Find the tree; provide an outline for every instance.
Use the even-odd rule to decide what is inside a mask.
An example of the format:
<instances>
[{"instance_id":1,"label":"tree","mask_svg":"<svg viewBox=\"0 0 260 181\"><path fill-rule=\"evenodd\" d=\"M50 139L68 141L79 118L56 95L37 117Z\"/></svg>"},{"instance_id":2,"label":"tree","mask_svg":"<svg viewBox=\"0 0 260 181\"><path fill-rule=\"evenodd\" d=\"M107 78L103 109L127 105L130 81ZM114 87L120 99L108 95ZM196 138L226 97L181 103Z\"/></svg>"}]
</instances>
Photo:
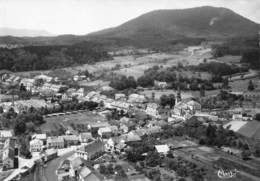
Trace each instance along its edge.
<instances>
[{"instance_id":1,"label":"tree","mask_svg":"<svg viewBox=\"0 0 260 181\"><path fill-rule=\"evenodd\" d=\"M248 150L244 150L241 152L241 156L243 160L247 160L251 154L252 153Z\"/></svg>"},{"instance_id":2,"label":"tree","mask_svg":"<svg viewBox=\"0 0 260 181\"><path fill-rule=\"evenodd\" d=\"M177 168L176 172L179 176L183 177L187 176L187 170L183 167L181 166Z\"/></svg>"},{"instance_id":3,"label":"tree","mask_svg":"<svg viewBox=\"0 0 260 181\"><path fill-rule=\"evenodd\" d=\"M164 107L168 104L168 96L164 94L164 96L163 94L160 98L160 105Z\"/></svg>"},{"instance_id":4,"label":"tree","mask_svg":"<svg viewBox=\"0 0 260 181\"><path fill-rule=\"evenodd\" d=\"M23 83L21 83L20 88L20 92L26 92L27 91L26 88Z\"/></svg>"},{"instance_id":5,"label":"tree","mask_svg":"<svg viewBox=\"0 0 260 181\"><path fill-rule=\"evenodd\" d=\"M252 91L256 88L255 87L253 83L251 79L248 84L248 91Z\"/></svg>"},{"instance_id":6,"label":"tree","mask_svg":"<svg viewBox=\"0 0 260 181\"><path fill-rule=\"evenodd\" d=\"M224 78L226 79L223 79L222 84L223 82L222 87L224 88L228 88L229 83L228 78Z\"/></svg>"},{"instance_id":7,"label":"tree","mask_svg":"<svg viewBox=\"0 0 260 181\"><path fill-rule=\"evenodd\" d=\"M160 98L160 105L164 107L168 105L172 108L173 106L174 108L175 102L175 95L173 94L171 94L168 96L164 94L164 96L163 94Z\"/></svg>"},{"instance_id":8,"label":"tree","mask_svg":"<svg viewBox=\"0 0 260 181\"><path fill-rule=\"evenodd\" d=\"M137 79L137 84L142 87L150 87L154 85L154 81L152 77L148 75L146 75L146 74L142 76Z\"/></svg>"},{"instance_id":9,"label":"tree","mask_svg":"<svg viewBox=\"0 0 260 181\"><path fill-rule=\"evenodd\" d=\"M12 95L12 105L14 105L14 95L18 93L18 85L16 84L12 84L8 86L8 90L10 90L10 94Z\"/></svg>"},{"instance_id":10,"label":"tree","mask_svg":"<svg viewBox=\"0 0 260 181\"><path fill-rule=\"evenodd\" d=\"M26 126L25 122L21 121L16 121L14 127L14 129L15 135L19 135L25 133L26 129Z\"/></svg>"},{"instance_id":11,"label":"tree","mask_svg":"<svg viewBox=\"0 0 260 181\"><path fill-rule=\"evenodd\" d=\"M174 94L170 94L168 97L168 103L171 108L175 106L175 95Z\"/></svg>"},{"instance_id":12,"label":"tree","mask_svg":"<svg viewBox=\"0 0 260 181\"><path fill-rule=\"evenodd\" d=\"M146 159L146 164L151 167L154 167L160 165L161 161L159 153L154 151L150 151L152 152L148 152Z\"/></svg>"},{"instance_id":13,"label":"tree","mask_svg":"<svg viewBox=\"0 0 260 181\"><path fill-rule=\"evenodd\" d=\"M260 121L260 113L258 113L255 115L255 119L258 121Z\"/></svg>"}]
</instances>

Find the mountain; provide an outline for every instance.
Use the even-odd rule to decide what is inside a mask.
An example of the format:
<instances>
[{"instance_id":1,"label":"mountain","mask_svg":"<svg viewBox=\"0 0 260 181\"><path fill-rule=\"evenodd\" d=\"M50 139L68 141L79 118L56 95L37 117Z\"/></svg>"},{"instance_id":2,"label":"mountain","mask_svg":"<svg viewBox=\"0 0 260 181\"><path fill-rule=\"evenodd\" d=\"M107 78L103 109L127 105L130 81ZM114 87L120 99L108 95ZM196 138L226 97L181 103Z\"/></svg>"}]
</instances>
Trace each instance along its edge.
<instances>
[{"instance_id":1,"label":"mountain","mask_svg":"<svg viewBox=\"0 0 260 181\"><path fill-rule=\"evenodd\" d=\"M44 30L36 30L22 29L10 28L6 27L2 27L1 29L0 27L0 36L7 36L24 37L28 37L45 36L54 36L54 35Z\"/></svg>"},{"instance_id":2,"label":"mountain","mask_svg":"<svg viewBox=\"0 0 260 181\"><path fill-rule=\"evenodd\" d=\"M83 41L92 41L104 44L109 47L114 46L118 47L131 45L139 47L148 47L155 46L159 47L164 46L180 44L197 44L205 40L219 40L236 37L252 37L256 38L259 27L258 24L228 9L205 6L201 7L186 9L164 10L158 10L147 13L125 23L117 27L107 29L82 36L68 35L64 35L53 37L0 37L0 42L3 43L18 42L27 45L67 45L77 43Z\"/></svg>"},{"instance_id":3,"label":"mountain","mask_svg":"<svg viewBox=\"0 0 260 181\"><path fill-rule=\"evenodd\" d=\"M179 40L183 41L201 39L220 39L233 37L256 36L259 28L258 24L248 19L237 14L229 9L205 6L202 7L186 9L168 10L158 10L147 13L125 23L117 27L90 34L89 37L95 39L125 39L137 45L146 46L150 44L156 44L173 43Z\"/></svg>"}]
</instances>

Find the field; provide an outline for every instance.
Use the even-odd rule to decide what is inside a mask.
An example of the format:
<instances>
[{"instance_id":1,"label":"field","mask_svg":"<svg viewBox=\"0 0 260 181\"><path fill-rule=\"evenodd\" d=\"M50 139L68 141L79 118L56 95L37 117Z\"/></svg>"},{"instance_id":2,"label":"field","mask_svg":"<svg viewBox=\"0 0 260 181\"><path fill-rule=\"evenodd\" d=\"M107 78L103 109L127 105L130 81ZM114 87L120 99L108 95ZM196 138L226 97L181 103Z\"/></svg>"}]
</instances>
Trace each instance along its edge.
<instances>
[{"instance_id":1,"label":"field","mask_svg":"<svg viewBox=\"0 0 260 181\"><path fill-rule=\"evenodd\" d=\"M241 56L237 56L227 55L226 56L220 57L216 59L217 61L225 63L234 64L239 64L241 59Z\"/></svg>"},{"instance_id":2,"label":"field","mask_svg":"<svg viewBox=\"0 0 260 181\"><path fill-rule=\"evenodd\" d=\"M68 115L56 116L45 118L46 123L42 124L40 129L41 129L42 132L47 133L54 133L58 131L60 129L69 127L72 123L74 124L87 125L91 125L97 123L101 123L105 121L105 118L97 114L96 114L89 112L83 112L79 113L73 114Z\"/></svg>"},{"instance_id":3,"label":"field","mask_svg":"<svg viewBox=\"0 0 260 181\"><path fill-rule=\"evenodd\" d=\"M258 90L259 88L259 79L257 78L253 78L255 79L240 80L235 81L231 82L229 82L230 87L231 85L232 90L239 91L247 91L249 81L252 80L254 84L254 85L258 85Z\"/></svg>"},{"instance_id":4,"label":"field","mask_svg":"<svg viewBox=\"0 0 260 181\"><path fill-rule=\"evenodd\" d=\"M184 65L196 65L203 62L204 58L208 59L209 58L211 57L210 50L206 49L206 50L199 51L195 53L191 54L190 52L184 51L180 51L182 52L172 54L160 53L148 55L141 57L135 59L134 62L135 63L131 62L131 66L123 68L119 70L118 70L114 72L122 75L131 76L132 76L136 78L141 77L139 76L143 75L144 71L145 70L156 65L159 66L167 67L176 66L180 63ZM208 79L209 74L202 73L202 78ZM191 74L191 76L195 76L197 75Z\"/></svg>"},{"instance_id":5,"label":"field","mask_svg":"<svg viewBox=\"0 0 260 181\"><path fill-rule=\"evenodd\" d=\"M90 72L98 72L96 73L105 72L111 72L111 69L120 64L120 68L118 70L114 70L114 72L123 75L129 76L133 76L136 78L140 77L146 69L154 66L155 65L169 67L176 65L180 63L184 65L196 65L203 62L204 58L209 59L211 56L211 49L203 49L198 51L192 52L185 50L179 52L167 53L156 53L145 55L133 55L121 56L113 57L113 60L104 61L102 62L98 62L94 64L84 64L84 65L62 68L70 73L70 74L75 75L80 71L87 70ZM27 77L31 75L36 75L42 73L48 73L51 71L30 71L26 72L19 72L15 74Z\"/></svg>"}]
</instances>

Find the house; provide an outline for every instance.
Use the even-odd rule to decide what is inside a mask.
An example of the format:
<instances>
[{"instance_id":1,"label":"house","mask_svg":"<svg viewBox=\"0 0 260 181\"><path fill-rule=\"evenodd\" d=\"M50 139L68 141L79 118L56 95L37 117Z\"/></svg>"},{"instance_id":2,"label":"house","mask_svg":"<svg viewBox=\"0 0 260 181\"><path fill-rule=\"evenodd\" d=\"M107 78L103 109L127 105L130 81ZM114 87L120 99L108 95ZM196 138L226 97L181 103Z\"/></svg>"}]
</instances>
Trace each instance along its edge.
<instances>
[{"instance_id":1,"label":"house","mask_svg":"<svg viewBox=\"0 0 260 181\"><path fill-rule=\"evenodd\" d=\"M79 174L79 181L101 181L101 179L94 174L88 167L84 166L84 167L80 169Z\"/></svg>"},{"instance_id":2,"label":"house","mask_svg":"<svg viewBox=\"0 0 260 181\"><path fill-rule=\"evenodd\" d=\"M38 139L34 139L32 140L31 140L29 144L30 144L30 152L39 152L43 151L43 145L44 145L42 140Z\"/></svg>"},{"instance_id":3,"label":"house","mask_svg":"<svg viewBox=\"0 0 260 181\"><path fill-rule=\"evenodd\" d=\"M208 120L213 121L215 122L219 120L219 117L218 116L206 113L200 113L202 112L198 113L195 113L194 117L195 116L199 118L204 118Z\"/></svg>"},{"instance_id":4,"label":"house","mask_svg":"<svg viewBox=\"0 0 260 181\"><path fill-rule=\"evenodd\" d=\"M3 169L9 169L18 168L18 151L16 147L16 140L10 138L5 141L5 142L3 150L2 159Z\"/></svg>"},{"instance_id":5,"label":"house","mask_svg":"<svg viewBox=\"0 0 260 181\"><path fill-rule=\"evenodd\" d=\"M115 137L113 137L107 140L106 145L105 145L107 150L110 151L122 151L122 149L124 149L127 145L127 144L141 141L141 137L136 134L132 132L130 132L130 133Z\"/></svg>"},{"instance_id":6,"label":"house","mask_svg":"<svg viewBox=\"0 0 260 181\"><path fill-rule=\"evenodd\" d=\"M82 143L87 143L93 139L91 132L84 132L86 133L81 133L79 136L79 141Z\"/></svg>"},{"instance_id":7,"label":"house","mask_svg":"<svg viewBox=\"0 0 260 181\"><path fill-rule=\"evenodd\" d=\"M156 150L158 153L166 155L170 150L168 146L169 145L155 145Z\"/></svg>"},{"instance_id":8,"label":"house","mask_svg":"<svg viewBox=\"0 0 260 181\"><path fill-rule=\"evenodd\" d=\"M112 136L112 131L110 127L102 127L104 128L99 128L98 131L98 135L103 138L108 138Z\"/></svg>"},{"instance_id":9,"label":"house","mask_svg":"<svg viewBox=\"0 0 260 181\"><path fill-rule=\"evenodd\" d=\"M241 120L239 121L243 120L243 118L242 114L233 114L232 116L232 120Z\"/></svg>"},{"instance_id":10,"label":"house","mask_svg":"<svg viewBox=\"0 0 260 181\"><path fill-rule=\"evenodd\" d=\"M87 78L86 75L74 75L73 78L74 81L79 81L83 80Z\"/></svg>"},{"instance_id":11,"label":"house","mask_svg":"<svg viewBox=\"0 0 260 181\"><path fill-rule=\"evenodd\" d=\"M249 101L258 102L260 101L260 90L255 90L253 91L247 91L243 93L243 95L244 99Z\"/></svg>"},{"instance_id":12,"label":"house","mask_svg":"<svg viewBox=\"0 0 260 181\"><path fill-rule=\"evenodd\" d=\"M72 94L72 97L84 97L86 93L84 88L81 88L77 90L78 91L72 92L71 96Z\"/></svg>"},{"instance_id":13,"label":"house","mask_svg":"<svg viewBox=\"0 0 260 181\"><path fill-rule=\"evenodd\" d=\"M145 96L143 95L135 94L131 94L130 96L129 94L128 101L128 102L133 103L143 103L147 102L147 100Z\"/></svg>"},{"instance_id":14,"label":"house","mask_svg":"<svg viewBox=\"0 0 260 181\"><path fill-rule=\"evenodd\" d=\"M223 146L221 147L222 151L226 152L232 155L235 155L240 156L240 155L242 151L240 150L228 147Z\"/></svg>"},{"instance_id":15,"label":"house","mask_svg":"<svg viewBox=\"0 0 260 181\"><path fill-rule=\"evenodd\" d=\"M150 135L158 133L160 133L162 130L160 126L151 126L153 127L145 128L141 128L134 130L136 131L131 131L133 132L140 136L146 135Z\"/></svg>"},{"instance_id":16,"label":"house","mask_svg":"<svg viewBox=\"0 0 260 181\"><path fill-rule=\"evenodd\" d=\"M47 140L47 135L45 134L34 134L33 136L32 134L32 139L38 139L42 141L43 141L44 146L45 145Z\"/></svg>"},{"instance_id":17,"label":"house","mask_svg":"<svg viewBox=\"0 0 260 181\"><path fill-rule=\"evenodd\" d=\"M131 106L129 103L122 101L114 101L110 103L110 107L118 110L123 110L128 111Z\"/></svg>"},{"instance_id":18,"label":"house","mask_svg":"<svg viewBox=\"0 0 260 181\"><path fill-rule=\"evenodd\" d=\"M50 82L54 79L52 77L42 74L38 75L33 78L36 80L40 80L40 79L44 81L45 82Z\"/></svg>"},{"instance_id":19,"label":"house","mask_svg":"<svg viewBox=\"0 0 260 181\"><path fill-rule=\"evenodd\" d=\"M148 103L145 111L148 115L158 118L156 117L160 117L158 110L158 106L159 108L158 104L154 103Z\"/></svg>"},{"instance_id":20,"label":"house","mask_svg":"<svg viewBox=\"0 0 260 181\"><path fill-rule=\"evenodd\" d=\"M28 91L32 90L33 86L34 87L35 80L34 79L25 78L21 79L20 84L20 85L24 85L27 91L28 89Z\"/></svg>"},{"instance_id":21,"label":"house","mask_svg":"<svg viewBox=\"0 0 260 181\"><path fill-rule=\"evenodd\" d=\"M8 70L2 69L4 70L0 70L0 79L3 81L5 81L7 78L8 77L12 74L12 72Z\"/></svg>"},{"instance_id":22,"label":"house","mask_svg":"<svg viewBox=\"0 0 260 181\"><path fill-rule=\"evenodd\" d=\"M59 138L64 140L65 146L78 145L79 143L79 137L75 135L62 135L64 136L59 136Z\"/></svg>"},{"instance_id":23,"label":"house","mask_svg":"<svg viewBox=\"0 0 260 181\"><path fill-rule=\"evenodd\" d=\"M133 132L130 132L130 133L115 137L113 137L107 140L106 145L106 149L109 151L113 151L115 150L120 151L126 147L127 145L127 144L141 141L141 137Z\"/></svg>"},{"instance_id":24,"label":"house","mask_svg":"<svg viewBox=\"0 0 260 181\"><path fill-rule=\"evenodd\" d=\"M14 136L13 131L9 130L0 130L0 139L4 139L11 138Z\"/></svg>"},{"instance_id":25,"label":"house","mask_svg":"<svg viewBox=\"0 0 260 181\"><path fill-rule=\"evenodd\" d=\"M63 138L61 137L48 137L47 140L47 148L51 148L60 149L65 147L65 143Z\"/></svg>"},{"instance_id":26,"label":"house","mask_svg":"<svg viewBox=\"0 0 260 181\"><path fill-rule=\"evenodd\" d=\"M143 174L139 174L137 175L129 175L128 178L129 181L152 181L144 175Z\"/></svg>"},{"instance_id":27,"label":"house","mask_svg":"<svg viewBox=\"0 0 260 181\"><path fill-rule=\"evenodd\" d=\"M193 100L185 99L187 100L182 100L182 101L177 103L174 108L174 114L181 116L183 116L187 114L190 114L191 115L201 111L201 104L200 104L197 102Z\"/></svg>"},{"instance_id":28,"label":"house","mask_svg":"<svg viewBox=\"0 0 260 181\"><path fill-rule=\"evenodd\" d=\"M129 131L129 127L125 124L121 123L119 129L122 133L128 133Z\"/></svg>"},{"instance_id":29,"label":"house","mask_svg":"<svg viewBox=\"0 0 260 181\"><path fill-rule=\"evenodd\" d=\"M42 87L41 88L42 91L52 91L56 93L60 91L61 89L67 87L64 85L59 85L61 84L57 85L59 84L44 83Z\"/></svg>"},{"instance_id":30,"label":"house","mask_svg":"<svg viewBox=\"0 0 260 181\"><path fill-rule=\"evenodd\" d=\"M157 88L162 89L166 89L168 85L167 82L163 82L157 81L155 79L154 84L154 86Z\"/></svg>"},{"instance_id":31,"label":"house","mask_svg":"<svg viewBox=\"0 0 260 181\"><path fill-rule=\"evenodd\" d=\"M86 160L91 160L101 155L102 155L105 150L105 146L104 142L99 139L95 141L94 141L83 147L78 149L76 152L76 154L77 156Z\"/></svg>"},{"instance_id":32,"label":"house","mask_svg":"<svg viewBox=\"0 0 260 181\"><path fill-rule=\"evenodd\" d=\"M118 133L118 127L116 126L108 126L110 127L106 127L100 128L98 130L98 135L100 135L100 137L104 138L108 138L112 136L113 135L114 135Z\"/></svg>"},{"instance_id":33,"label":"house","mask_svg":"<svg viewBox=\"0 0 260 181\"><path fill-rule=\"evenodd\" d=\"M124 140L125 143L130 143L137 142L141 141L141 137L137 134L133 132L130 132L126 134L120 136L122 140Z\"/></svg>"},{"instance_id":34,"label":"house","mask_svg":"<svg viewBox=\"0 0 260 181\"><path fill-rule=\"evenodd\" d=\"M121 93L117 93L116 95L115 93L115 100L124 101L126 101L126 95Z\"/></svg>"}]
</instances>

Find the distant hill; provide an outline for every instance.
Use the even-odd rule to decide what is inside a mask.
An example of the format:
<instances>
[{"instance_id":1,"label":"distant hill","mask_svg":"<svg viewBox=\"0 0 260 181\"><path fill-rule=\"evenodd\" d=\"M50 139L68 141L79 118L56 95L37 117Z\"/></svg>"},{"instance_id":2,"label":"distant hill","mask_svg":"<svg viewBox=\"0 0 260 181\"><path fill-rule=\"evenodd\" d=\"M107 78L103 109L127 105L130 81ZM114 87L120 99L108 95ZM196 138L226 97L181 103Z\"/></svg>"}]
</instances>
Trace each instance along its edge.
<instances>
[{"instance_id":1,"label":"distant hill","mask_svg":"<svg viewBox=\"0 0 260 181\"><path fill-rule=\"evenodd\" d=\"M184 40L188 39L192 40L201 39L223 39L233 37L256 36L259 28L258 24L248 19L243 17L228 9L224 8L218 8L206 6L207 7L202 7L186 9L170 10L158 10L147 13L125 23L117 27L113 28L90 34L89 36L95 39L125 39L138 45L145 46L152 44L156 44L173 43L177 40Z\"/></svg>"},{"instance_id":2,"label":"distant hill","mask_svg":"<svg viewBox=\"0 0 260 181\"><path fill-rule=\"evenodd\" d=\"M0 42L3 43L18 42L27 45L65 45L77 43L83 41L93 41L104 44L108 46L116 46L118 47L131 45L139 47L164 46L179 44L197 44L205 40L218 40L236 37L256 37L259 28L258 24L228 9L205 6L201 7L187 9L165 10L158 10L147 13L125 23L117 27L107 29L89 34L84 36L66 35L51 37L9 37L0 37Z\"/></svg>"},{"instance_id":3,"label":"distant hill","mask_svg":"<svg viewBox=\"0 0 260 181\"><path fill-rule=\"evenodd\" d=\"M9 36L24 37L28 37L45 36L54 36L54 35L44 30L36 30L22 29L10 28L6 27L2 27L1 29L0 27L0 36Z\"/></svg>"}]
</instances>

